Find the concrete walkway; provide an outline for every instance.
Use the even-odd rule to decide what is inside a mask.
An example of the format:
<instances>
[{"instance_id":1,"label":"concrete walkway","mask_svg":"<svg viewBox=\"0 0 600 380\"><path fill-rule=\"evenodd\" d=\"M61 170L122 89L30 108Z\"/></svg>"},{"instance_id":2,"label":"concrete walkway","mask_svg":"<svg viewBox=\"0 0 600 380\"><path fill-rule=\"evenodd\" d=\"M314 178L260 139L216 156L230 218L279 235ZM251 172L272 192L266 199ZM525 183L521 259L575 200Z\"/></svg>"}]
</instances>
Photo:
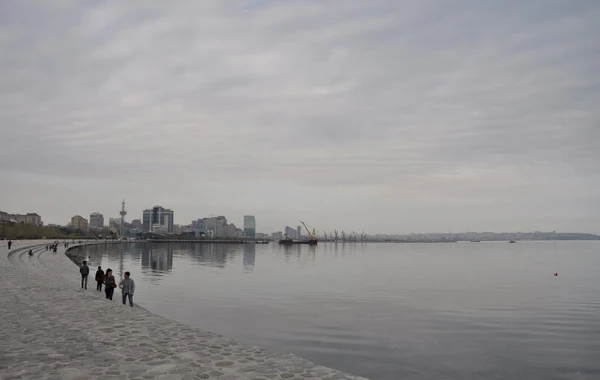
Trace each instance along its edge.
<instances>
[{"instance_id":1,"label":"concrete walkway","mask_svg":"<svg viewBox=\"0 0 600 380\"><path fill-rule=\"evenodd\" d=\"M81 290L78 269L64 254L64 249L60 247L57 254L48 251L39 242L17 242L9 253L5 241L0 241L0 304L2 308L0 318L0 379L82 379L230 379L363 379L311 363L292 355L278 355L157 316L140 307L122 306L120 291L116 291L113 301L106 300L103 293L95 292L94 271L90 274L88 290ZM33 249L34 255L29 258L28 249Z\"/></svg>"}]
</instances>

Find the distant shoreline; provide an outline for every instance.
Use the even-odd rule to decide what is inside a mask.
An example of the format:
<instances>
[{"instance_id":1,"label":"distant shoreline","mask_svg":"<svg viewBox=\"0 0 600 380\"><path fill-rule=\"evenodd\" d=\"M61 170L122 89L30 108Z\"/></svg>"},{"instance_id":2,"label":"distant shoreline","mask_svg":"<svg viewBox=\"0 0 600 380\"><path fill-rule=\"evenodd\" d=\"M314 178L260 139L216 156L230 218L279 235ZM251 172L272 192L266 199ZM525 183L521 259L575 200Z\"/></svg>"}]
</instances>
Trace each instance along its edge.
<instances>
[{"instance_id":1,"label":"distant shoreline","mask_svg":"<svg viewBox=\"0 0 600 380\"><path fill-rule=\"evenodd\" d=\"M75 241L78 247L85 246L87 243L95 245L110 244L132 244L155 243L182 243L205 244L254 244L260 241L267 241L262 239L258 240L238 240L216 239L199 239L195 240L163 239L135 240L86 240L83 239ZM347 243L392 243L399 244L403 243L408 244L429 244L452 243L474 243L497 242L499 243L512 241L511 239L467 240L395 240L391 239L383 240L368 239L362 240L319 240L319 244L324 243L344 244ZM512 239L516 242L547 242L570 241L600 241L600 237L596 238L550 239ZM277 241L271 241L269 243L279 245Z\"/></svg>"}]
</instances>

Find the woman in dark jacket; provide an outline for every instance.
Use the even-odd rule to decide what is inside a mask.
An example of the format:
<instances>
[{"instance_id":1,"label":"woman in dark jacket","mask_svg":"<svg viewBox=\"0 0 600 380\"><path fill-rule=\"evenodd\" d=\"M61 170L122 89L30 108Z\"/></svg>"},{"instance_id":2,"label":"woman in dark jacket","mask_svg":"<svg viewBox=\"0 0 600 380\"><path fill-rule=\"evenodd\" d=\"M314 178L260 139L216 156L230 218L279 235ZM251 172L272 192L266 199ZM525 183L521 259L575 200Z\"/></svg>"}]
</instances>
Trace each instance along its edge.
<instances>
[{"instance_id":1,"label":"woman in dark jacket","mask_svg":"<svg viewBox=\"0 0 600 380\"><path fill-rule=\"evenodd\" d=\"M104 281L104 272L101 268L99 265L97 271L95 275L95 279L97 283L97 291L102 291L102 285Z\"/></svg>"},{"instance_id":2,"label":"woman in dark jacket","mask_svg":"<svg viewBox=\"0 0 600 380\"><path fill-rule=\"evenodd\" d=\"M112 271L109 267L109 269L107 269L106 274L104 277L104 281L106 297L107 299L112 300L113 295L115 287L117 286L116 281L113 275L112 276Z\"/></svg>"}]
</instances>

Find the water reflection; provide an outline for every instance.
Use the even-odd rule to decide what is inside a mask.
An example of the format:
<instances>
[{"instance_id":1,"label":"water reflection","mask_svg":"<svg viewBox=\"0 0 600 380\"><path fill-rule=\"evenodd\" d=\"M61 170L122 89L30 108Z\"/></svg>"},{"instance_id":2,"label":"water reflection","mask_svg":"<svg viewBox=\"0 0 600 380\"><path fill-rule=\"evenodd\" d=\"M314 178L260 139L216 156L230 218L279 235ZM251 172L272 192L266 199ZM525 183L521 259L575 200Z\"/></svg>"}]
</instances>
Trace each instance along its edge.
<instances>
[{"instance_id":1,"label":"water reflection","mask_svg":"<svg viewBox=\"0 0 600 380\"><path fill-rule=\"evenodd\" d=\"M79 254L90 258L92 264L112 268L116 274L129 269L135 279L138 302L153 312L249 343L280 351L292 352L315 362L372 378L426 380L434 378L458 378L468 380L487 378L525 378L533 380L591 379L600 372L597 359L600 339L600 280L596 268L600 267L599 244L590 242L522 243L515 245L491 243L469 244L370 244L356 241L295 246L164 243L113 244L82 247ZM560 277L550 275L558 270Z\"/></svg>"},{"instance_id":2,"label":"water reflection","mask_svg":"<svg viewBox=\"0 0 600 380\"><path fill-rule=\"evenodd\" d=\"M192 260L200 264L220 268L225 268L227 263L239 249L239 245L223 244L194 244L185 246L185 251L188 255L191 251Z\"/></svg>"},{"instance_id":3,"label":"water reflection","mask_svg":"<svg viewBox=\"0 0 600 380\"><path fill-rule=\"evenodd\" d=\"M256 245L251 243L250 244L246 244L244 245L243 256L243 273L250 273L254 271L255 262L256 254Z\"/></svg>"},{"instance_id":4,"label":"water reflection","mask_svg":"<svg viewBox=\"0 0 600 380\"><path fill-rule=\"evenodd\" d=\"M142 271L149 271L163 275L164 272L170 272L173 267L173 248L172 244L169 244L158 247L151 244L145 244L142 246L141 263Z\"/></svg>"}]
</instances>

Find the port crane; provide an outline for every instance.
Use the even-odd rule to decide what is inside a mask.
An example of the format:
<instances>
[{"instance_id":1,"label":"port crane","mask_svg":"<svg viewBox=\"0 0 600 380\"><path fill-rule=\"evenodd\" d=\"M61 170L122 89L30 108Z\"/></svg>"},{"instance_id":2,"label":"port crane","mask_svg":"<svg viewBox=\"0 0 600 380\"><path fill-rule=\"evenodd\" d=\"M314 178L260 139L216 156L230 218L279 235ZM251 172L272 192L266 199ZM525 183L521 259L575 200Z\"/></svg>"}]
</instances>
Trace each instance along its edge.
<instances>
[{"instance_id":1,"label":"port crane","mask_svg":"<svg viewBox=\"0 0 600 380\"><path fill-rule=\"evenodd\" d=\"M317 240L316 232L314 228L312 228L312 232L309 228L302 220L301 222L307 232L310 239L311 240Z\"/></svg>"}]
</instances>

